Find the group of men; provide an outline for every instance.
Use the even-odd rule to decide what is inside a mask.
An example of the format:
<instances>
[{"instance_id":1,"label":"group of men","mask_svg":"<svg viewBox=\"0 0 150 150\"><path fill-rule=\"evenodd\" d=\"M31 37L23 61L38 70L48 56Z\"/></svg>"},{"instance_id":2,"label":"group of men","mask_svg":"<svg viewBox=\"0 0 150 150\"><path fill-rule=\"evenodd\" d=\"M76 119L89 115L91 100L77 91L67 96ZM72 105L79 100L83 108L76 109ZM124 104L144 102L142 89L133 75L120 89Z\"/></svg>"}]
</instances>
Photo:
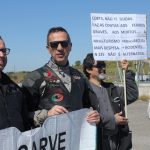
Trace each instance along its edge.
<instances>
[{"instance_id":1,"label":"group of men","mask_svg":"<svg viewBox=\"0 0 150 150\"><path fill-rule=\"evenodd\" d=\"M106 76L105 72L106 66L104 61L95 61L92 53L88 54L84 60L83 65L83 69L84 75L69 65L68 57L72 47L71 39L67 31L61 27L53 27L48 31L47 38L47 49L51 56L49 61L44 66L29 73L24 80L21 88L17 85L2 71L7 63L7 56L9 53L10 49L6 48L4 41L1 37L0 40L0 109L0 130L9 127L16 127L22 131L28 130L32 127L41 126L46 118L55 115L66 113L84 108L93 108L87 116L86 118L89 123L97 123L97 150L128 150L132 147L132 143L129 140L129 134L128 119L124 115L124 102L123 87L117 87L112 83L103 82ZM134 78L135 76L133 72L128 70L128 61L122 61L121 65L126 71L127 99L128 104L134 102L138 97L138 90ZM129 144L124 144L128 141Z\"/></svg>"}]
</instances>

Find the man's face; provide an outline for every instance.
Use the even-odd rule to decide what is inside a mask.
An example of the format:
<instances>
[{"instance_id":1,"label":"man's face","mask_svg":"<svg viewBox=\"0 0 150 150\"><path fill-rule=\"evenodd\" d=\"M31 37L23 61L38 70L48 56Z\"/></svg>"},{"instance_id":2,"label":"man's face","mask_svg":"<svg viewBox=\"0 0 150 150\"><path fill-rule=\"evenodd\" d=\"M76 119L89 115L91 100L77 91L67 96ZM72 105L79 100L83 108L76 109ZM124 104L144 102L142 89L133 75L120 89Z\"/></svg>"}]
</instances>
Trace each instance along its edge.
<instances>
[{"instance_id":1,"label":"man's face","mask_svg":"<svg viewBox=\"0 0 150 150\"><path fill-rule=\"evenodd\" d=\"M49 47L48 49L55 62L59 65L63 66L66 65L67 61L68 61L68 57L72 46L70 42L69 40L68 42L68 37L66 33L61 31L57 32L55 32L50 34L48 40L49 38Z\"/></svg>"},{"instance_id":2,"label":"man's face","mask_svg":"<svg viewBox=\"0 0 150 150\"><path fill-rule=\"evenodd\" d=\"M7 63L7 57L1 50L0 53L0 71L2 71L6 65ZM6 48L5 47L5 45L3 41L1 39L0 42L0 49Z\"/></svg>"},{"instance_id":3,"label":"man's face","mask_svg":"<svg viewBox=\"0 0 150 150\"><path fill-rule=\"evenodd\" d=\"M90 77L92 78L99 79L99 74L104 73L105 75L105 69L106 67L104 63L100 61L95 61L95 62L92 68L89 73L90 73Z\"/></svg>"}]
</instances>

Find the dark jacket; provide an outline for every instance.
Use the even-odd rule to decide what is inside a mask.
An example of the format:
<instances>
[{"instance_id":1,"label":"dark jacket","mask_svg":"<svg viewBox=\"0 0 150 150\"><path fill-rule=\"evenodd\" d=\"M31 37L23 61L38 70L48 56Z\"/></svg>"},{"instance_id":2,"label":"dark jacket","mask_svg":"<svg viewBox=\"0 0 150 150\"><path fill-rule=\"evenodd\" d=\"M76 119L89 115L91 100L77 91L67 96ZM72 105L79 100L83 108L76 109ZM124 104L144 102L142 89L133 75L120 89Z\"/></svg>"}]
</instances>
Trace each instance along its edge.
<instances>
[{"instance_id":1,"label":"dark jacket","mask_svg":"<svg viewBox=\"0 0 150 150\"><path fill-rule=\"evenodd\" d=\"M2 78L0 82L0 129L2 129L10 127L15 127L19 129L21 131L23 131L28 128L28 119L27 121L28 116L27 109L25 103L24 97L22 92L19 86L12 81L6 74L2 73Z\"/></svg>"},{"instance_id":2,"label":"dark jacket","mask_svg":"<svg viewBox=\"0 0 150 150\"><path fill-rule=\"evenodd\" d=\"M106 88L107 89L110 100L111 103L114 111L114 113L119 113L117 112L123 111L124 113L124 88L120 86L116 86L112 83L102 82L102 86ZM129 70L127 71L126 72L126 92L127 100L127 104L130 104L137 100L138 98L139 92L138 94L138 89L137 85L135 81L135 73L133 71Z\"/></svg>"},{"instance_id":3,"label":"dark jacket","mask_svg":"<svg viewBox=\"0 0 150 150\"><path fill-rule=\"evenodd\" d=\"M48 110L52 108L53 106L58 105L63 106L70 111L78 110L82 108L86 108L93 107L94 109L98 109L98 102L95 94L92 90L89 83L85 77L77 70L71 67L68 69L70 69L71 79L71 92L68 91L61 80L51 68L46 64L46 65L34 71L28 75L25 79L23 83L23 90L25 91L28 101L28 105L29 111L34 111L44 109Z\"/></svg>"},{"instance_id":4,"label":"dark jacket","mask_svg":"<svg viewBox=\"0 0 150 150\"><path fill-rule=\"evenodd\" d=\"M126 125L117 125L116 123L116 129L115 127L112 131L104 127L108 126L110 126L106 124L109 123L109 120L106 120L106 122L102 122L103 125L105 125L102 130L101 130L101 125L98 129L99 132L98 137L99 135L101 140L102 139L106 136L107 137L109 138L109 136L116 136L117 141L119 144L119 150L126 150L131 148L132 147L132 143L131 138L129 134L129 128L128 124ZM102 86L107 89L108 94L112 109L113 109L114 114L118 113L122 111L123 113L123 115L125 115L124 106L124 88L122 87L116 86L112 83L104 82L102 82ZM135 75L133 71L129 70L127 71L126 72L126 84L127 104L128 104L132 103L138 99L138 88L135 81ZM99 143L100 148L103 145ZM102 135L102 131L103 130L103 137ZM124 145L125 143L125 146L121 146ZM107 132L107 136L106 135Z\"/></svg>"}]
</instances>

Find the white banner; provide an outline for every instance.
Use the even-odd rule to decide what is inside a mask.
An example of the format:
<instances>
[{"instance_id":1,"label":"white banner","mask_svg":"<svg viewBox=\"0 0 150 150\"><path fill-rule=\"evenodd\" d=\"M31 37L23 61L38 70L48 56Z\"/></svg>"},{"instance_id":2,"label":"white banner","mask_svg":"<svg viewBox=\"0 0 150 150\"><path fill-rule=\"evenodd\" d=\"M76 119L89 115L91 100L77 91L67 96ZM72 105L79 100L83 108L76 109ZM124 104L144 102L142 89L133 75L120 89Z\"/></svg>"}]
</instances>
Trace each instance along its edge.
<instances>
[{"instance_id":1,"label":"white banner","mask_svg":"<svg viewBox=\"0 0 150 150\"><path fill-rule=\"evenodd\" d=\"M83 109L81 110L80 110L61 115L50 117L44 122L43 126L29 131L23 132L22 133L17 129L13 127L7 129L1 130L0 131L0 150L95 150L96 148L96 128L95 124L91 125L92 124L87 123L86 118L85 120L87 114L89 111L89 109Z\"/></svg>"},{"instance_id":2,"label":"white banner","mask_svg":"<svg viewBox=\"0 0 150 150\"><path fill-rule=\"evenodd\" d=\"M142 60L147 58L147 42L146 35L147 37L146 22L146 15L144 14L107 14L95 13L91 13L91 32L92 36L93 52L95 60L124 60L122 59L131 60Z\"/></svg>"}]
</instances>

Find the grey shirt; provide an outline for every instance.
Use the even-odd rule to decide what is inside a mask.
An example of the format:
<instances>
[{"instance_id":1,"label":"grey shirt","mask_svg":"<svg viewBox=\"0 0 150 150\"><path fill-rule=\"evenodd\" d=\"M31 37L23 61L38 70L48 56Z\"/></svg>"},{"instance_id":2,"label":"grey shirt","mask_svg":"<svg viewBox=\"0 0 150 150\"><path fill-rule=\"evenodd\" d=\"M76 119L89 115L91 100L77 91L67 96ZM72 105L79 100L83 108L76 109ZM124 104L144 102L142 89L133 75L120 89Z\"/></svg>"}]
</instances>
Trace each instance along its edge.
<instances>
[{"instance_id":1,"label":"grey shirt","mask_svg":"<svg viewBox=\"0 0 150 150\"><path fill-rule=\"evenodd\" d=\"M116 129L117 124L116 123L113 111L111 105L107 91L107 89L101 86L102 87L99 87L96 85L92 83L90 83L95 93L96 94L99 101L100 109L100 113L103 126L104 130L107 130L105 131L106 135L108 132L108 134L115 131Z\"/></svg>"}]
</instances>

